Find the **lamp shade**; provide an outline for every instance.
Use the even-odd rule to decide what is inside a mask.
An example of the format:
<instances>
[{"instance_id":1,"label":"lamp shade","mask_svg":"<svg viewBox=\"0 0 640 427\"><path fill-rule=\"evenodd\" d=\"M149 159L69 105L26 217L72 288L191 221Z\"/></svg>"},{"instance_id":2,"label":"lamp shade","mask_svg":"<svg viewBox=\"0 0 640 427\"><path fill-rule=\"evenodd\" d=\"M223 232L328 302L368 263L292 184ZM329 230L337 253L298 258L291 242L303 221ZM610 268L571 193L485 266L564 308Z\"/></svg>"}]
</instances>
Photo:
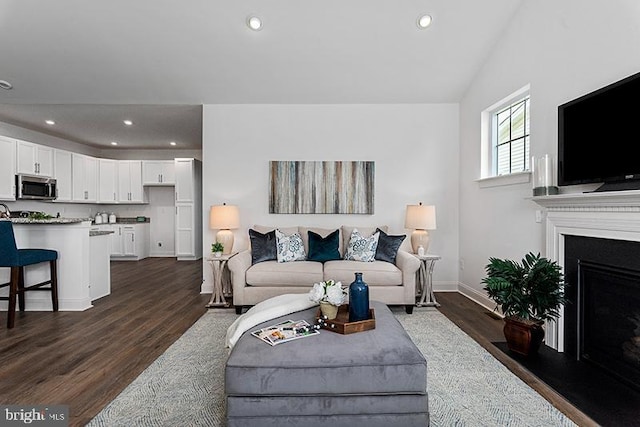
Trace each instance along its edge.
<instances>
[{"instance_id":1,"label":"lamp shade","mask_svg":"<svg viewBox=\"0 0 640 427\"><path fill-rule=\"evenodd\" d=\"M405 221L405 228L417 230L432 230L436 229L436 217L435 206L431 205L423 205L421 203L418 205L407 205Z\"/></svg>"},{"instance_id":2,"label":"lamp shade","mask_svg":"<svg viewBox=\"0 0 640 427\"><path fill-rule=\"evenodd\" d=\"M222 205L215 205L210 207L210 229L226 230L239 228L239 211L237 206L224 204Z\"/></svg>"}]
</instances>

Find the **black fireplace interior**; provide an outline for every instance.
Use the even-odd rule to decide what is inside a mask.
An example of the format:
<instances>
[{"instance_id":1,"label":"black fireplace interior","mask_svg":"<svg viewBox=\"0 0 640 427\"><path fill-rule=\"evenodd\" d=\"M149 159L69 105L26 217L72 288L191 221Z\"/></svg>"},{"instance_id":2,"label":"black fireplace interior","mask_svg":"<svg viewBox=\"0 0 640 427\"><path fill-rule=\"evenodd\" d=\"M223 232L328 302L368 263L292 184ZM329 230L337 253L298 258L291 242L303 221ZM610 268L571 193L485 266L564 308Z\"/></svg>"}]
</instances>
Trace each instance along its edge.
<instances>
[{"instance_id":1,"label":"black fireplace interior","mask_svg":"<svg viewBox=\"0 0 640 427\"><path fill-rule=\"evenodd\" d=\"M564 273L566 284L565 292L569 301L565 306L565 352L559 353L544 345L535 357L522 357L509 351L505 342L493 343L511 357L517 360L531 372L602 426L640 426L640 401L638 353L638 339L640 326L640 243L625 241L564 235L565 253Z\"/></svg>"},{"instance_id":2,"label":"black fireplace interior","mask_svg":"<svg viewBox=\"0 0 640 427\"><path fill-rule=\"evenodd\" d=\"M588 362L612 375L631 386L640 389L640 243L627 241L573 236L565 236L565 269L566 293L570 303L565 306L565 351L576 359Z\"/></svg>"}]
</instances>

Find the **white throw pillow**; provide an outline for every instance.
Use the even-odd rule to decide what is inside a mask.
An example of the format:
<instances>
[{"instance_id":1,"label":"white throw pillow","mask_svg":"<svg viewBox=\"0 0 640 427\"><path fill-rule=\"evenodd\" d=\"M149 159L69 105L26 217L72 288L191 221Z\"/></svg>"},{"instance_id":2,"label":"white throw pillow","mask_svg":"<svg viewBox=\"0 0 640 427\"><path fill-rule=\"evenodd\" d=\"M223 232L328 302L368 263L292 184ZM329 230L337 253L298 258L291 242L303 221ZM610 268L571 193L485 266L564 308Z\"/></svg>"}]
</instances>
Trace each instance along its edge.
<instances>
[{"instance_id":1,"label":"white throw pillow","mask_svg":"<svg viewBox=\"0 0 640 427\"><path fill-rule=\"evenodd\" d=\"M296 232L289 236L286 235L278 229L275 230L276 235L277 249L277 262L286 262L304 260L306 259L306 255L302 239L299 233Z\"/></svg>"},{"instance_id":2,"label":"white throw pillow","mask_svg":"<svg viewBox=\"0 0 640 427\"><path fill-rule=\"evenodd\" d=\"M368 262L374 262L380 233L378 231L369 237L363 237L356 228L351 232L351 235L345 255L345 260L350 260Z\"/></svg>"}]
</instances>

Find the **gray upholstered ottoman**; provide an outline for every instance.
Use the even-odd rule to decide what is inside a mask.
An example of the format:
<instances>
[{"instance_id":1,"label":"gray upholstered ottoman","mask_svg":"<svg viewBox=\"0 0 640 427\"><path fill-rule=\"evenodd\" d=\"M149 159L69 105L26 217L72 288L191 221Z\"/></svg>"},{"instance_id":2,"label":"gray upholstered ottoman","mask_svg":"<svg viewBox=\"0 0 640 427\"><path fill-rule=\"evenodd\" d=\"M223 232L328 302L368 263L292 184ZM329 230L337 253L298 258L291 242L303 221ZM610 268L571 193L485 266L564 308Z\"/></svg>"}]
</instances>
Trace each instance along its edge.
<instances>
[{"instance_id":1,"label":"gray upholstered ottoman","mask_svg":"<svg viewBox=\"0 0 640 427\"><path fill-rule=\"evenodd\" d=\"M428 426L429 420L426 386L427 367L426 360L385 304L372 302L376 318L376 329L344 336L324 329L319 335L300 339L272 347L252 336L247 332L238 340L228 359L225 372L228 427L339 426L357 427L396 426ZM316 308L312 308L263 323L250 330L256 330L288 319L295 320L305 319L313 324Z\"/></svg>"}]
</instances>

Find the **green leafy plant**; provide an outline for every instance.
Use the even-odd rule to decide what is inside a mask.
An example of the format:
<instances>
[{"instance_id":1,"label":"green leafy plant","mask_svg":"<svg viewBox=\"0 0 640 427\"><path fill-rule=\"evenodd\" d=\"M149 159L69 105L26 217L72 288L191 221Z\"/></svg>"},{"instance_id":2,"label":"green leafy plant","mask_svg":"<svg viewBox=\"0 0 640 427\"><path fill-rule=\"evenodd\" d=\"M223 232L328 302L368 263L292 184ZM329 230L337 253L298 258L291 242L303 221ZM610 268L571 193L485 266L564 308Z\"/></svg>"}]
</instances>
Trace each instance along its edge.
<instances>
[{"instance_id":1,"label":"green leafy plant","mask_svg":"<svg viewBox=\"0 0 640 427\"><path fill-rule=\"evenodd\" d=\"M522 259L521 263L507 259L489 258L489 264L485 267L487 275L482 281L489 296L501 309L504 315L532 321L541 320L548 320L559 316L559 309L566 301L564 294L564 277L557 263L541 256L529 253Z\"/></svg>"},{"instance_id":2,"label":"green leafy plant","mask_svg":"<svg viewBox=\"0 0 640 427\"><path fill-rule=\"evenodd\" d=\"M211 248L211 252L215 253L216 252L222 252L224 248L223 244L219 242L216 242L212 244Z\"/></svg>"},{"instance_id":3,"label":"green leafy plant","mask_svg":"<svg viewBox=\"0 0 640 427\"><path fill-rule=\"evenodd\" d=\"M40 212L31 212L28 217L29 219L36 220L42 220L51 219L52 217L51 215Z\"/></svg>"}]
</instances>

